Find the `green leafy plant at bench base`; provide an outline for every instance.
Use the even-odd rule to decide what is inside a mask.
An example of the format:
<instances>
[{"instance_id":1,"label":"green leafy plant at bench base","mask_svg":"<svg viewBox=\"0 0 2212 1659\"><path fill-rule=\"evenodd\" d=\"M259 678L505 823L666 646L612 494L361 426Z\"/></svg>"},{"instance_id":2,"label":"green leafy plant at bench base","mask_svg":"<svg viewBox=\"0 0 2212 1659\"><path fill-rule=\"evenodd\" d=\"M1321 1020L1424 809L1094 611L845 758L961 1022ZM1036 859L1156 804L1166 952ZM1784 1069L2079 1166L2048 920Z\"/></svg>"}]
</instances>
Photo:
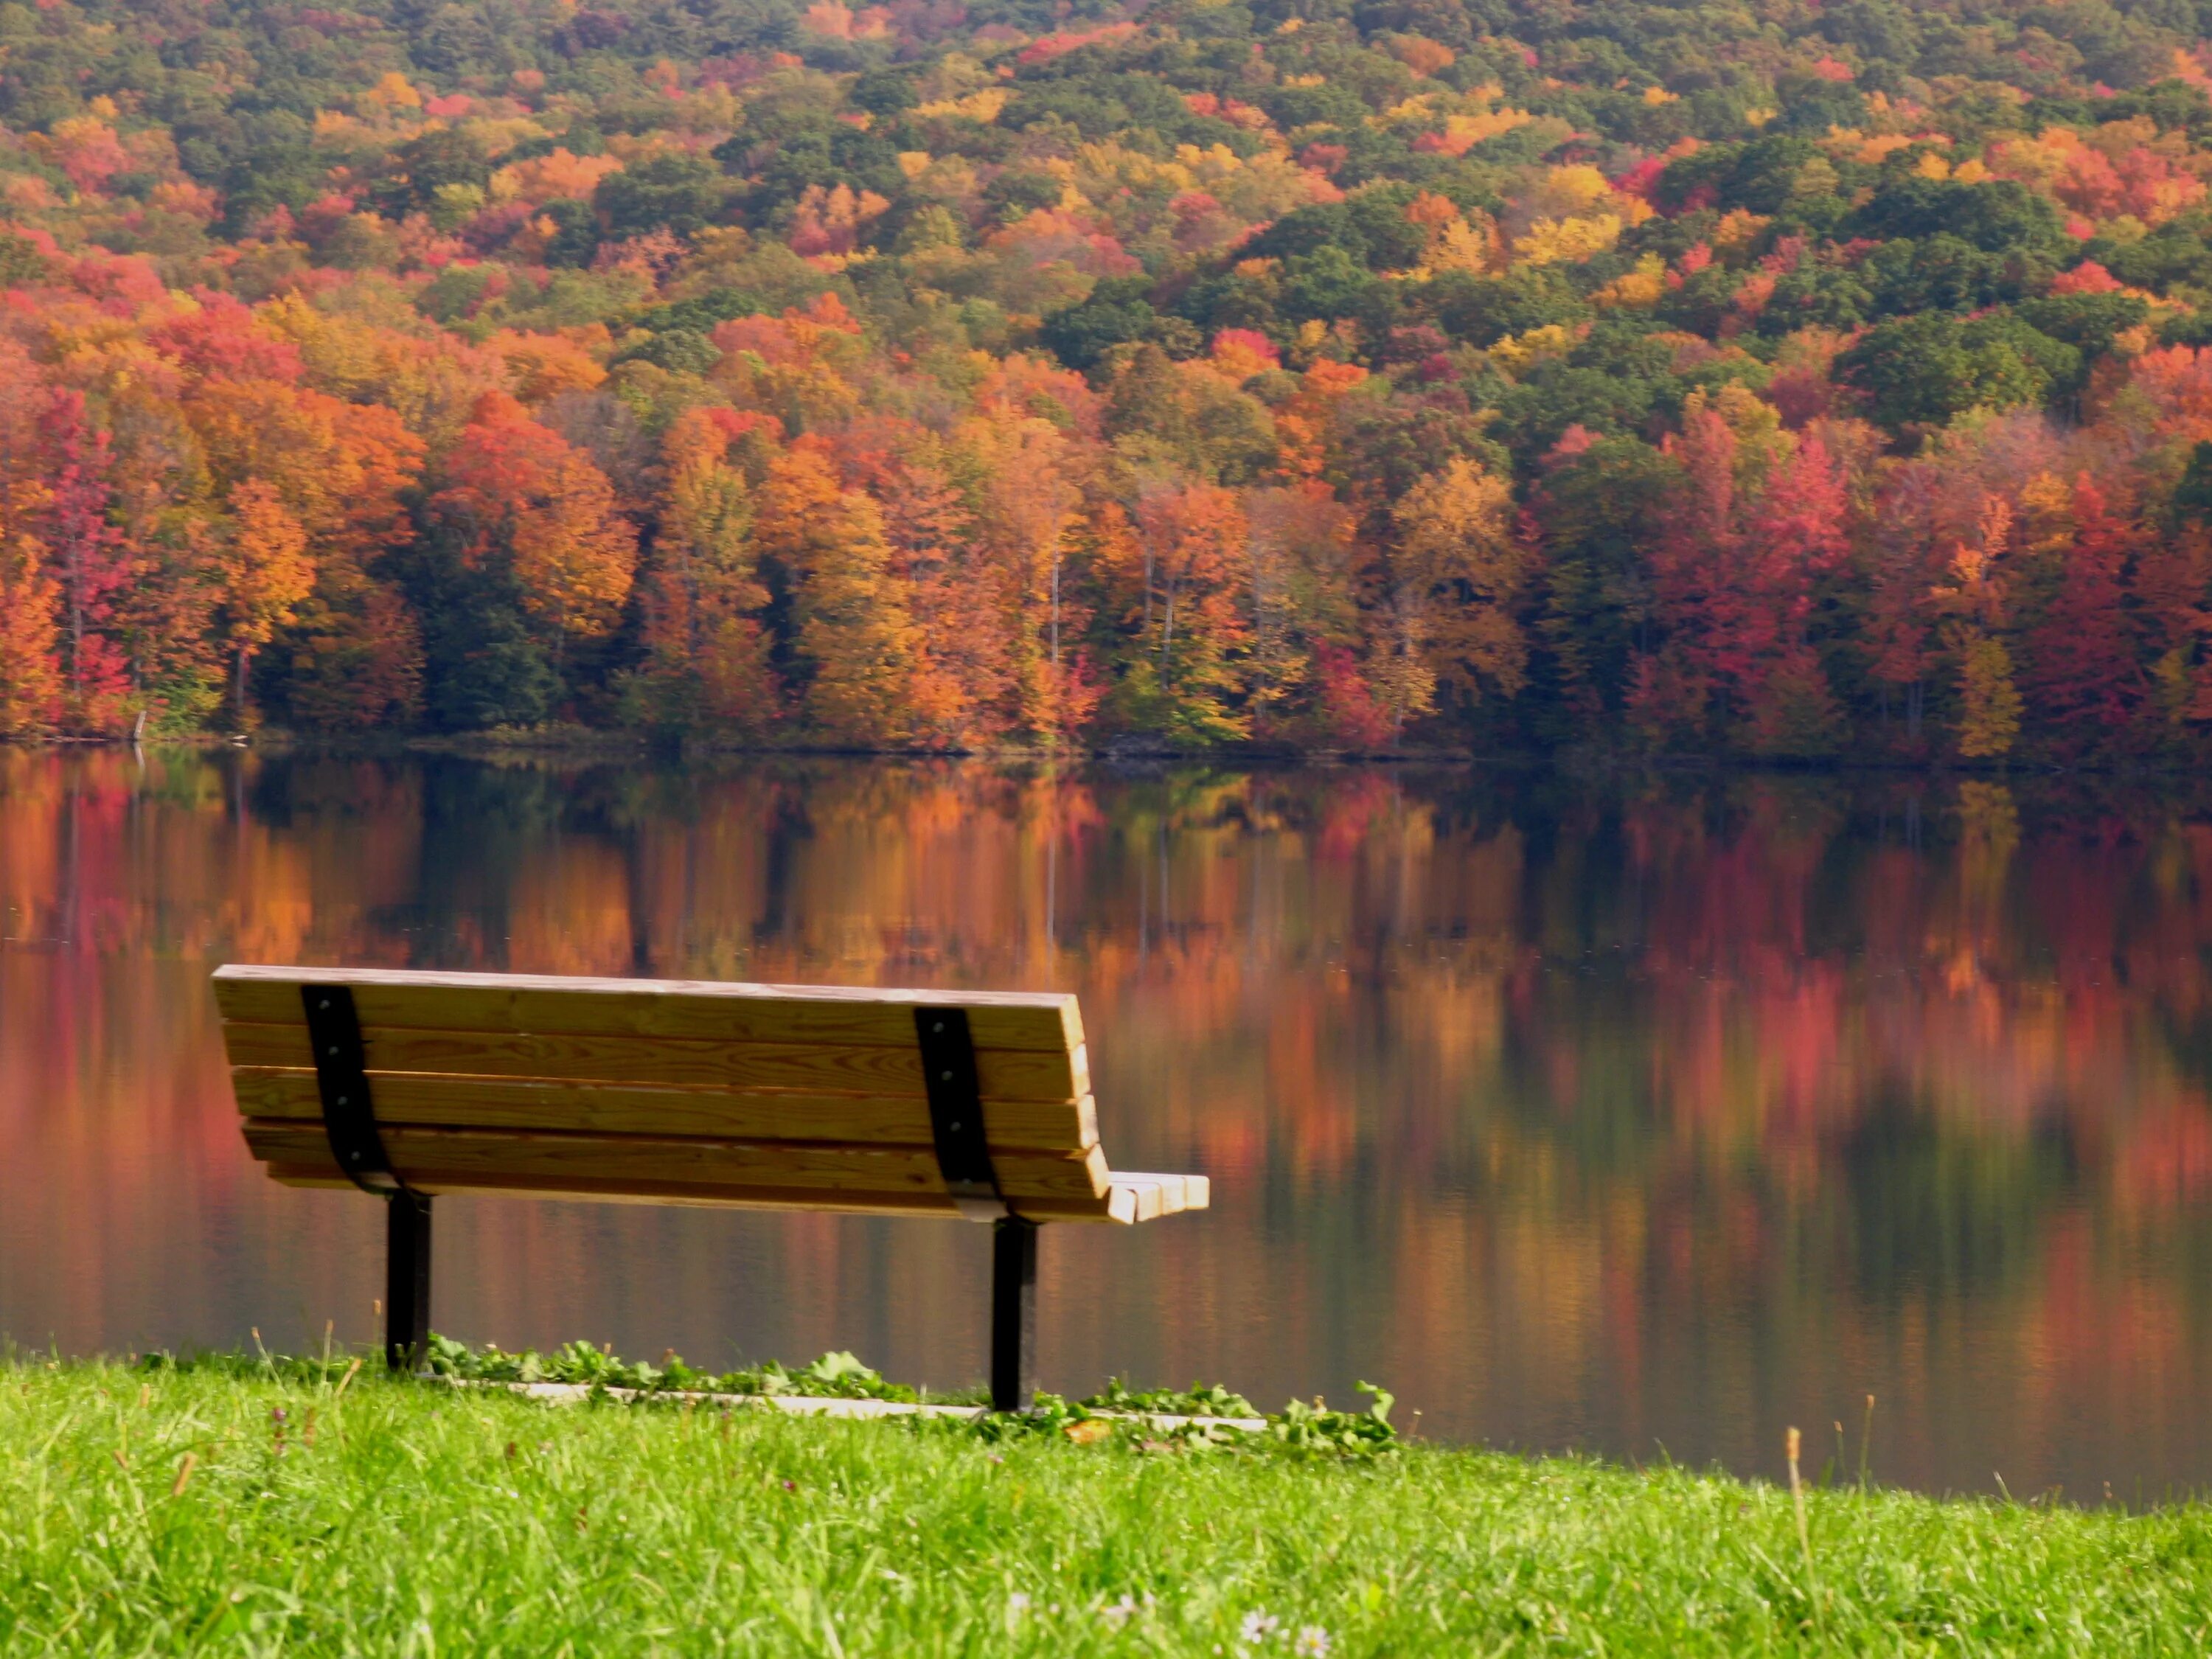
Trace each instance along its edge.
<instances>
[{"instance_id":1,"label":"green leafy plant at bench base","mask_svg":"<svg viewBox=\"0 0 2212 1659\"><path fill-rule=\"evenodd\" d=\"M1388 1419L1394 1396L1370 1383L1358 1385L1373 1401L1366 1413L1348 1413L1293 1400L1280 1414L1265 1414L1243 1396L1219 1384L1193 1383L1188 1389L1133 1390L1116 1377L1096 1395L1073 1401L1041 1391L1028 1413L979 1419L975 1429L991 1439L1056 1432L1079 1443L1111 1438L1178 1449L1269 1445L1304 1454L1366 1457L1392 1449L1397 1437ZM478 1348L434 1333L425 1362L428 1374L454 1381L501 1384L548 1382L633 1391L647 1396L713 1395L875 1400L896 1402L982 1406L988 1393L981 1389L934 1394L887 1381L848 1352L829 1352L802 1369L772 1361L718 1374L696 1368L671 1352L659 1364L625 1360L586 1341L571 1341L545 1356L532 1349L511 1353L491 1345ZM1263 1424L1256 1431L1219 1422L1161 1424L1159 1418L1250 1419Z\"/></svg>"},{"instance_id":2,"label":"green leafy plant at bench base","mask_svg":"<svg viewBox=\"0 0 2212 1659\"><path fill-rule=\"evenodd\" d=\"M1358 1386L1372 1398L1369 1411L1358 1413L1332 1409L1322 1401L1291 1401L1280 1413L1261 1413L1242 1396L1218 1385L1194 1385L1188 1390L1129 1391L1116 1380L1100 1394L1073 1402L1042 1391L1027 1414L982 1417L975 1425L976 1431L994 1441L1054 1432L1080 1443L1115 1442L1150 1452L1206 1449L1275 1450L1298 1455L1370 1459L1395 1452L1400 1443L1388 1418L1395 1399L1388 1391L1364 1382ZM1223 1418L1255 1421L1256 1429Z\"/></svg>"},{"instance_id":3,"label":"green leafy plant at bench base","mask_svg":"<svg viewBox=\"0 0 2212 1659\"><path fill-rule=\"evenodd\" d=\"M792 1395L920 1402L921 1392L886 1380L849 1352L830 1352L796 1371L773 1359L757 1366L715 1374L690 1365L672 1352L659 1364L625 1360L586 1341L571 1341L545 1356L532 1349L509 1353L491 1344L478 1349L448 1337L432 1334L425 1367L432 1375L463 1381L513 1383L550 1382L634 1390L644 1393L714 1393L770 1396Z\"/></svg>"},{"instance_id":4,"label":"green leafy plant at bench base","mask_svg":"<svg viewBox=\"0 0 2212 1659\"><path fill-rule=\"evenodd\" d=\"M1187 1389L1131 1390L1119 1378L1109 1378L1105 1389L1081 1403L1095 1410L1194 1417L1255 1418L1262 1414L1246 1397L1218 1384L1194 1383Z\"/></svg>"},{"instance_id":5,"label":"green leafy plant at bench base","mask_svg":"<svg viewBox=\"0 0 2212 1659\"><path fill-rule=\"evenodd\" d=\"M1153 1450L1276 1449L1300 1455L1361 1458L1386 1455L1397 1446L1397 1433L1388 1419L1394 1396L1373 1384L1358 1385L1371 1400L1365 1412L1346 1412L1293 1399L1280 1413L1267 1413L1223 1384L1194 1382L1188 1389L1133 1389L1117 1377L1096 1394L1075 1401L1040 1390L1030 1412L1009 1416L986 1414L953 1426L994 1441L1056 1434L1080 1444L1103 1443ZM549 1353L472 1346L434 1332L425 1357L424 1373L451 1382L495 1385L560 1384L583 1387L596 1395L619 1390L652 1400L717 1395L864 1400L981 1407L988 1401L987 1389L930 1392L889 1381L848 1352L830 1352L797 1369L775 1360L719 1373L690 1365L671 1351L659 1364L627 1360L586 1340L568 1341ZM319 1382L342 1374L353 1362L344 1355L306 1358L216 1353L179 1358L159 1353L139 1362L146 1369L204 1369ZM1207 1419L1243 1419L1258 1428Z\"/></svg>"}]
</instances>

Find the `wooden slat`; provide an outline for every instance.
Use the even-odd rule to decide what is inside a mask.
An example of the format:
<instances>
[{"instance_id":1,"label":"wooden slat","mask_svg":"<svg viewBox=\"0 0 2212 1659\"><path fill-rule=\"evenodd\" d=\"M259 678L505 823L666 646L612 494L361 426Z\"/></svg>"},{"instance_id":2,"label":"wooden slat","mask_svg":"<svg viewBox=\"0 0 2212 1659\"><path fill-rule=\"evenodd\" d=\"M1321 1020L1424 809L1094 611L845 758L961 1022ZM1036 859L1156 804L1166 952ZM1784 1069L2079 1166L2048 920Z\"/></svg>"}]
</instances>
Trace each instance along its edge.
<instances>
[{"instance_id":1,"label":"wooden slat","mask_svg":"<svg viewBox=\"0 0 2212 1659\"><path fill-rule=\"evenodd\" d=\"M434 1176L416 1184L427 1195L471 1194L580 1201L726 1209L737 1208L833 1212L859 1215L957 1219L960 1212L945 1195L907 1195L833 1190L702 1188L683 1183L612 1184L573 1176L559 1182L470 1174L449 1177ZM1133 1221L1128 1189L1115 1188L1096 1200L1026 1200L1018 1206L1018 1212L1032 1219L1055 1223ZM325 1165L270 1164L269 1176L284 1185L325 1190L353 1190L353 1186Z\"/></svg>"},{"instance_id":2,"label":"wooden slat","mask_svg":"<svg viewBox=\"0 0 2212 1659\"><path fill-rule=\"evenodd\" d=\"M482 1195L591 1202L726 1209L743 1208L957 1219L958 1212L947 1197L800 1188L747 1189L666 1182L603 1182L580 1176L552 1178L511 1177L473 1172L427 1172L410 1183L426 1196ZM271 1178L288 1186L328 1190L351 1190L353 1186L329 1167L271 1164L267 1170ZM1079 1218L1054 1214L1055 1221Z\"/></svg>"},{"instance_id":3,"label":"wooden slat","mask_svg":"<svg viewBox=\"0 0 2212 1659\"><path fill-rule=\"evenodd\" d=\"M920 1048L729 1042L578 1034L439 1030L366 1025L363 1036L368 1070L619 1083L924 1097ZM1075 1101L1090 1092L1086 1057L1080 1048L1069 1052L978 1051L980 1090L985 1100ZM305 1026L225 1022L225 1040L233 1066L311 1069L313 1059Z\"/></svg>"},{"instance_id":4,"label":"wooden slat","mask_svg":"<svg viewBox=\"0 0 2212 1659\"><path fill-rule=\"evenodd\" d=\"M745 1139L930 1145L931 1129L926 1102L917 1096L899 1097L743 1092L724 1090L559 1082L410 1073L371 1073L374 1111L380 1123ZM1088 1096L1077 1102L992 1102L983 1108L987 1140L993 1151L1036 1150L1079 1151L1097 1144L1095 1104ZM268 1119L320 1120L322 1103L312 1071L241 1066L234 1073L234 1091L241 1114Z\"/></svg>"},{"instance_id":5,"label":"wooden slat","mask_svg":"<svg viewBox=\"0 0 2212 1659\"><path fill-rule=\"evenodd\" d=\"M1206 1176L1115 1171L1110 1180L1115 1193L1128 1192L1134 1209L1132 1220L1145 1220L1209 1207L1210 1184Z\"/></svg>"},{"instance_id":6,"label":"wooden slat","mask_svg":"<svg viewBox=\"0 0 2212 1659\"><path fill-rule=\"evenodd\" d=\"M431 1194L465 1194L549 1198L583 1201L779 1209L956 1218L958 1212L944 1195L877 1194L828 1190L703 1188L686 1182L602 1183L572 1176L558 1185L540 1180L470 1173L447 1177L433 1176L417 1185ZM1103 1200L1029 1199L1018 1205L1019 1212L1033 1219L1059 1223L1092 1221L1132 1224L1179 1212L1166 1207L1167 1188L1158 1176L1115 1176ZM270 1176L283 1184L328 1189L350 1189L351 1185L326 1162L318 1165L271 1164ZM1208 1182L1204 1176L1182 1176L1182 1210L1207 1208Z\"/></svg>"},{"instance_id":7,"label":"wooden slat","mask_svg":"<svg viewBox=\"0 0 2212 1659\"><path fill-rule=\"evenodd\" d=\"M1111 1182L1111 1190L1115 1194L1127 1194L1134 1207L1132 1221L1141 1222L1157 1218L1168 1212L1164 1200L1165 1195L1164 1183L1144 1176L1133 1177L1123 1176Z\"/></svg>"},{"instance_id":8,"label":"wooden slat","mask_svg":"<svg viewBox=\"0 0 2212 1659\"><path fill-rule=\"evenodd\" d=\"M853 1046L912 1046L914 1006L957 1006L966 1010L977 1048L1065 1054L1084 1042L1077 999L1064 994L981 993L520 975L232 965L219 969L213 978L216 1000L225 1018L248 1024L297 1024L304 1020L299 988L303 982L349 985L363 1025L431 1030L672 1037L710 1041L822 1042Z\"/></svg>"},{"instance_id":9,"label":"wooden slat","mask_svg":"<svg viewBox=\"0 0 2212 1659\"><path fill-rule=\"evenodd\" d=\"M412 1184L435 1186L441 1177L499 1176L560 1185L576 1180L629 1189L655 1182L699 1189L846 1191L938 1200L945 1192L933 1147L849 1145L392 1127L380 1128L380 1137L394 1170ZM1016 1152L994 1159L1000 1185L1011 1204L1030 1198L1090 1203L1103 1199L1110 1180L1103 1153L1095 1147L1078 1156ZM320 1123L250 1118L242 1125L248 1148L265 1163L293 1167L325 1165L331 1156Z\"/></svg>"}]
</instances>

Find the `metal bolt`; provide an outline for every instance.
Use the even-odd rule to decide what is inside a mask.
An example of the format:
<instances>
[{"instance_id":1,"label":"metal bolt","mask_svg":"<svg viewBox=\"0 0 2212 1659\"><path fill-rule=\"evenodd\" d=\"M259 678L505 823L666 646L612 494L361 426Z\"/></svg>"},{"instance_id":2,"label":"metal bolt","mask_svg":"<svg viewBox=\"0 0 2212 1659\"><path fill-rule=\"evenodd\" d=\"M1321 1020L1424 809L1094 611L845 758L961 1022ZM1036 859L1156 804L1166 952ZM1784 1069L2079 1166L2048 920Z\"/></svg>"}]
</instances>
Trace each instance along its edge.
<instances>
[{"instance_id":1,"label":"metal bolt","mask_svg":"<svg viewBox=\"0 0 2212 1659\"><path fill-rule=\"evenodd\" d=\"M331 1003L326 998L320 1001L319 1006L321 1010L328 1010L331 1006Z\"/></svg>"},{"instance_id":2,"label":"metal bolt","mask_svg":"<svg viewBox=\"0 0 2212 1659\"><path fill-rule=\"evenodd\" d=\"M340 1049L335 1045L329 1048L327 1051L328 1054L332 1057L337 1056Z\"/></svg>"},{"instance_id":3,"label":"metal bolt","mask_svg":"<svg viewBox=\"0 0 2212 1659\"><path fill-rule=\"evenodd\" d=\"M947 1070L940 1073L941 1080L948 1082L953 1080L953 1072Z\"/></svg>"},{"instance_id":4,"label":"metal bolt","mask_svg":"<svg viewBox=\"0 0 2212 1659\"><path fill-rule=\"evenodd\" d=\"M343 1095L337 1097L335 1103L340 1106L346 1106L349 1103L349 1097Z\"/></svg>"},{"instance_id":5,"label":"metal bolt","mask_svg":"<svg viewBox=\"0 0 2212 1659\"><path fill-rule=\"evenodd\" d=\"M957 1133L960 1131L962 1125L958 1121L953 1121L949 1127L951 1132Z\"/></svg>"},{"instance_id":6,"label":"metal bolt","mask_svg":"<svg viewBox=\"0 0 2212 1659\"><path fill-rule=\"evenodd\" d=\"M941 1033L945 1030L943 1022L939 1021L933 1024L933 1030L934 1033Z\"/></svg>"}]
</instances>

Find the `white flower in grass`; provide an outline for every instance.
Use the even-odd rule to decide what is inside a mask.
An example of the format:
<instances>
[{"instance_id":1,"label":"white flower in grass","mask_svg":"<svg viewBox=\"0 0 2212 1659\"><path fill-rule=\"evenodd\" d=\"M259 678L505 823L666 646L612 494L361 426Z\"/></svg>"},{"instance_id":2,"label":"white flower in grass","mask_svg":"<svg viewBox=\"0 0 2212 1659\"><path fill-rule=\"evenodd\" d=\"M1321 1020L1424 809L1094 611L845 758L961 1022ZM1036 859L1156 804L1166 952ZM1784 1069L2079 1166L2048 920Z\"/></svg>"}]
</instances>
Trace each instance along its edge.
<instances>
[{"instance_id":1,"label":"white flower in grass","mask_svg":"<svg viewBox=\"0 0 2212 1659\"><path fill-rule=\"evenodd\" d=\"M1295 1640L1292 1650L1298 1659L1327 1659L1332 1644L1328 1632L1321 1626L1309 1625L1301 1628Z\"/></svg>"},{"instance_id":2,"label":"white flower in grass","mask_svg":"<svg viewBox=\"0 0 2212 1659\"><path fill-rule=\"evenodd\" d=\"M1112 1628L1118 1630L1127 1624L1139 1610L1138 1602L1126 1592L1120 1601L1100 1609L1100 1614Z\"/></svg>"},{"instance_id":3,"label":"white flower in grass","mask_svg":"<svg viewBox=\"0 0 2212 1659\"><path fill-rule=\"evenodd\" d=\"M1010 1622L1018 1620L1030 1610L1031 1598L1027 1593L1017 1591L1009 1595L1006 1603L1006 1613Z\"/></svg>"},{"instance_id":4,"label":"white flower in grass","mask_svg":"<svg viewBox=\"0 0 2212 1659\"><path fill-rule=\"evenodd\" d=\"M1247 1645L1255 1645L1264 1642L1280 1627L1280 1619L1266 1613L1263 1609L1255 1609L1246 1614L1239 1627L1239 1639Z\"/></svg>"}]
</instances>

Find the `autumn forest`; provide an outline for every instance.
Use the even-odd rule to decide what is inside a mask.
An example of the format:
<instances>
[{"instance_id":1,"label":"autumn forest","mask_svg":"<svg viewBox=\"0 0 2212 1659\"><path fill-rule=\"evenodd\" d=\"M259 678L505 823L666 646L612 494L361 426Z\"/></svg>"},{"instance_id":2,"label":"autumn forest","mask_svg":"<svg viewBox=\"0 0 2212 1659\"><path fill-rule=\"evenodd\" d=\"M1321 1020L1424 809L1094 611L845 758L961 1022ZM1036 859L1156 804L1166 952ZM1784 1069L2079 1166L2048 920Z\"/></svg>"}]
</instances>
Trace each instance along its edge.
<instances>
[{"instance_id":1,"label":"autumn forest","mask_svg":"<svg viewBox=\"0 0 2212 1659\"><path fill-rule=\"evenodd\" d=\"M1595 5L1574 0L903 0L857 9L834 0L362 0L325 6L219 0L0 3L0 738L611 729L708 744L915 749L1471 749L2083 764L2201 763L2212 739L2212 52L2190 0L1767 0Z\"/></svg>"}]
</instances>

